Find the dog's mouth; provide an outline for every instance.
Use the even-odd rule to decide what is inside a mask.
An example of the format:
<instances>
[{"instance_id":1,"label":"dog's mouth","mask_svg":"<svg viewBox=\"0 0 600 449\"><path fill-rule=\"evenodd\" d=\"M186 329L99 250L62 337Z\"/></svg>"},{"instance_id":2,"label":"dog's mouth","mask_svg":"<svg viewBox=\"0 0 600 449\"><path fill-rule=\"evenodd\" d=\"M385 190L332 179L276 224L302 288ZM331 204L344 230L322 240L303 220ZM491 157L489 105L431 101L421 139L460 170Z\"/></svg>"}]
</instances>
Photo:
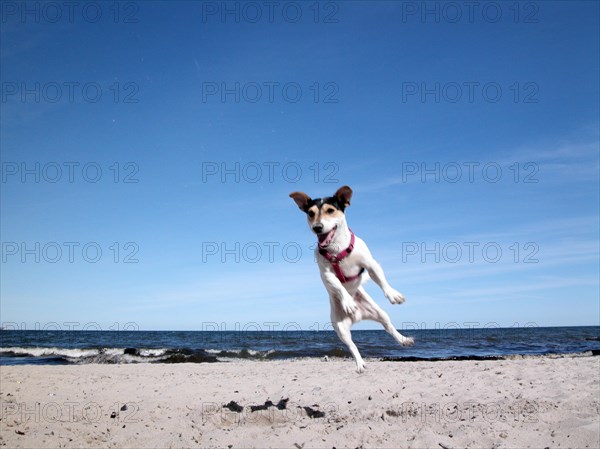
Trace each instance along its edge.
<instances>
[{"instance_id":1,"label":"dog's mouth","mask_svg":"<svg viewBox=\"0 0 600 449\"><path fill-rule=\"evenodd\" d=\"M331 243L334 237L335 233L337 229L337 226L333 228L327 233L318 234L318 243L320 248L324 248L328 247Z\"/></svg>"}]
</instances>

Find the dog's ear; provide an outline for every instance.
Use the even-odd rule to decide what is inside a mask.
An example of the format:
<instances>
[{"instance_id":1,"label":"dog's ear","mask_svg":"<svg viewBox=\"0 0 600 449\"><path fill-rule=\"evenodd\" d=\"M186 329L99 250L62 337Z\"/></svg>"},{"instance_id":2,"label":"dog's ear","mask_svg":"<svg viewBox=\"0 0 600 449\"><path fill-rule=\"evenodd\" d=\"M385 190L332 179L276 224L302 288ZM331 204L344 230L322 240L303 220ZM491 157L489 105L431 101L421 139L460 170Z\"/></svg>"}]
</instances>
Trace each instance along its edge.
<instances>
[{"instance_id":1,"label":"dog's ear","mask_svg":"<svg viewBox=\"0 0 600 449\"><path fill-rule=\"evenodd\" d=\"M302 192L294 192L289 195L303 212L306 212L308 204L311 200L311 198L306 194Z\"/></svg>"},{"instance_id":2,"label":"dog's ear","mask_svg":"<svg viewBox=\"0 0 600 449\"><path fill-rule=\"evenodd\" d=\"M352 196L352 189L348 186L343 186L337 190L334 196L340 204L344 207L350 205L350 200Z\"/></svg>"}]
</instances>

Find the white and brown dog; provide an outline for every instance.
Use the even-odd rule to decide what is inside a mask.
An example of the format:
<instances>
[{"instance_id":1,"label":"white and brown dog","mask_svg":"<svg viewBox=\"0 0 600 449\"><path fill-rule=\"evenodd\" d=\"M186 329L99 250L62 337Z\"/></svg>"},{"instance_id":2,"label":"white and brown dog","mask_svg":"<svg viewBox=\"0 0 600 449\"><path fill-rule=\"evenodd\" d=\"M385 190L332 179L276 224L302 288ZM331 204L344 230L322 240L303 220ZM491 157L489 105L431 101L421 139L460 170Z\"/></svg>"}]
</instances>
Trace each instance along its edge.
<instances>
[{"instance_id":1,"label":"white and brown dog","mask_svg":"<svg viewBox=\"0 0 600 449\"><path fill-rule=\"evenodd\" d=\"M355 360L358 372L364 372L365 364L356 346L352 340L350 329L353 323L363 320L373 320L382 324L386 331L394 337L399 344L406 346L413 345L413 339L402 335L394 327L387 313L378 306L361 285L368 280L366 273L379 285L387 299L393 304L400 304L404 302L404 296L389 285L380 266L374 259L364 241L354 235L347 225L344 210L350 203L353 191L347 186L343 186L331 197L312 199L304 192L294 192L289 195L302 211L306 213L309 226L319 239L316 254L322 280L329 294L331 309L331 322L340 340L347 345Z\"/></svg>"}]
</instances>

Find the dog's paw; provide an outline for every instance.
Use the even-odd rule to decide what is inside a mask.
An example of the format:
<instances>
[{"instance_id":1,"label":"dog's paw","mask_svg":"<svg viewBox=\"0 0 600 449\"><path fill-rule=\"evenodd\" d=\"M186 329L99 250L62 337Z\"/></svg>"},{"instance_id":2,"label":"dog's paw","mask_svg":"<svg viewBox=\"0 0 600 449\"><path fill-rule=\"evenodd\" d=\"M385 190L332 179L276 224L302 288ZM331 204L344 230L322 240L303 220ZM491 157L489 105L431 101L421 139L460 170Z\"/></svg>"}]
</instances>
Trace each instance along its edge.
<instances>
[{"instance_id":1,"label":"dog's paw","mask_svg":"<svg viewBox=\"0 0 600 449\"><path fill-rule=\"evenodd\" d=\"M342 301L341 305L344 312L348 315L352 315L357 312L358 308L358 306L354 300L345 300L347 301Z\"/></svg>"},{"instance_id":2,"label":"dog's paw","mask_svg":"<svg viewBox=\"0 0 600 449\"><path fill-rule=\"evenodd\" d=\"M405 302L405 297L399 292L393 289L391 289L386 292L385 293L386 298L393 304L401 304Z\"/></svg>"},{"instance_id":3,"label":"dog's paw","mask_svg":"<svg viewBox=\"0 0 600 449\"><path fill-rule=\"evenodd\" d=\"M404 337L404 339L401 344L401 345L405 347L409 347L414 345L414 339L411 337Z\"/></svg>"},{"instance_id":4,"label":"dog's paw","mask_svg":"<svg viewBox=\"0 0 600 449\"><path fill-rule=\"evenodd\" d=\"M366 366L364 362L364 361L361 360L360 362L357 362L357 367L356 372L360 374L364 373Z\"/></svg>"}]
</instances>

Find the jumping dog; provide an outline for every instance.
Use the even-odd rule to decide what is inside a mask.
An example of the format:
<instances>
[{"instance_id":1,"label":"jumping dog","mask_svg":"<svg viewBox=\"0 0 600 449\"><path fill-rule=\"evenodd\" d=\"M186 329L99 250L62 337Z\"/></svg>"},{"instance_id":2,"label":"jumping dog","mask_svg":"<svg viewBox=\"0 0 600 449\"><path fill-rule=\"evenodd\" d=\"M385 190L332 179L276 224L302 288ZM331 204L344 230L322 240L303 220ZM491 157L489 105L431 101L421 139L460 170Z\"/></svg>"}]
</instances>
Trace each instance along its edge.
<instances>
[{"instance_id":1,"label":"jumping dog","mask_svg":"<svg viewBox=\"0 0 600 449\"><path fill-rule=\"evenodd\" d=\"M401 304L406 300L401 293L391 287L385 277L382 269L372 256L365 242L356 236L349 228L346 221L345 210L349 205L353 193L350 187L343 186L331 197L312 199L304 192L294 192L289 195L306 215L310 229L317 235L318 243L315 256L318 261L321 278L329 294L331 310L331 322L339 338L349 349L356 362L357 372L362 373L365 368L365 363L351 337L350 329L353 324L362 320L373 320L382 324L384 328L400 345L409 346L413 344L413 339L402 335L394 327L387 313L376 304L362 286L370 277L382 290L386 298L393 304Z\"/></svg>"}]
</instances>

